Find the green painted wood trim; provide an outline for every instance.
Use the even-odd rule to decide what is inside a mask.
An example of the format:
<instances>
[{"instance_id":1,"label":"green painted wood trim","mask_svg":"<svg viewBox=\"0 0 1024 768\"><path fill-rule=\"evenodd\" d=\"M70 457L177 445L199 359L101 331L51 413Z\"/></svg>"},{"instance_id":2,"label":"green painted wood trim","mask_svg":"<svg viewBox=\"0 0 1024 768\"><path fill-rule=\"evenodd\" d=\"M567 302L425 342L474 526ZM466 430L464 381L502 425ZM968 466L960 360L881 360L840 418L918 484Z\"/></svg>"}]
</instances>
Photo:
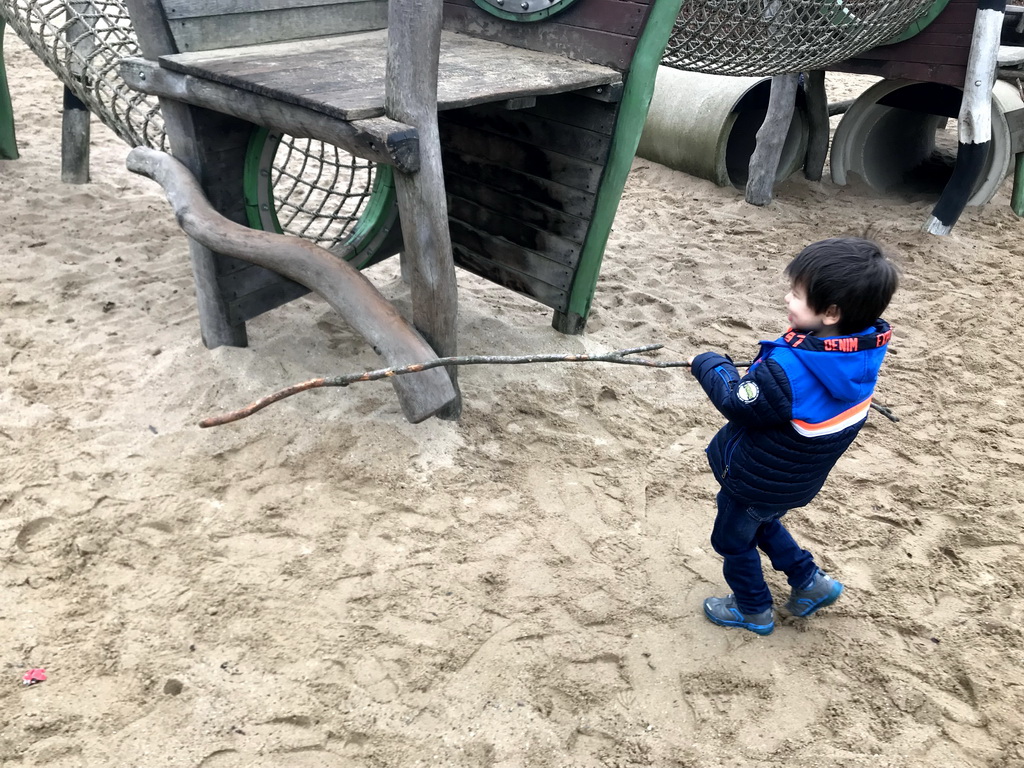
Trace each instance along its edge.
<instances>
[{"instance_id":1,"label":"green painted wood trim","mask_svg":"<svg viewBox=\"0 0 1024 768\"><path fill-rule=\"evenodd\" d=\"M570 292L566 314L585 319L589 312L609 235L647 116L653 94L657 70L681 6L681 0L656 0L649 19L641 36L624 86L623 95L611 144L609 160L598 189L594 215L581 250L579 263Z\"/></svg>"},{"instance_id":2,"label":"green painted wood trim","mask_svg":"<svg viewBox=\"0 0 1024 768\"><path fill-rule=\"evenodd\" d=\"M19 155L16 141L13 109L8 86L3 50L3 43L6 21L0 16L0 159L18 159Z\"/></svg>"},{"instance_id":3,"label":"green painted wood trim","mask_svg":"<svg viewBox=\"0 0 1024 768\"><path fill-rule=\"evenodd\" d=\"M1011 200L1011 208L1017 216L1024 217L1024 152L1016 154L1016 159L1014 179Z\"/></svg>"},{"instance_id":4,"label":"green painted wood trim","mask_svg":"<svg viewBox=\"0 0 1024 768\"><path fill-rule=\"evenodd\" d=\"M889 45L904 41L913 37L922 31L929 25L944 11L948 4L949 0L935 0L924 16L913 22L902 31L895 36L881 43L880 45Z\"/></svg>"},{"instance_id":5,"label":"green painted wood trim","mask_svg":"<svg viewBox=\"0 0 1024 768\"><path fill-rule=\"evenodd\" d=\"M485 0L474 0L475 4L482 9L495 16L506 20L518 22L533 22L542 20L560 12L572 5L577 0L561 0L545 9L532 12L509 12L496 7Z\"/></svg>"},{"instance_id":6,"label":"green painted wood trim","mask_svg":"<svg viewBox=\"0 0 1024 768\"><path fill-rule=\"evenodd\" d=\"M280 234L283 232L274 203L271 170L280 135L262 127L256 127L250 136L243 172L243 193L248 224L251 228ZM344 244L353 249L347 259L355 268L361 268L371 263L385 237L397 221L397 197L392 167L376 163L372 188L366 207Z\"/></svg>"}]
</instances>

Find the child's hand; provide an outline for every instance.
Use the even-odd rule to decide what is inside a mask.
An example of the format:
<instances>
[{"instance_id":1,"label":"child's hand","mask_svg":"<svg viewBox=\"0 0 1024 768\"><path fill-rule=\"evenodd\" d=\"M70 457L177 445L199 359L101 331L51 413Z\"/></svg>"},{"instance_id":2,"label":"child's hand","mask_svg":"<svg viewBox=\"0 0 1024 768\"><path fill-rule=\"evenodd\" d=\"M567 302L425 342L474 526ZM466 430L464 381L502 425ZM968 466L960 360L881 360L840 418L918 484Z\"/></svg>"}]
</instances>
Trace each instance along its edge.
<instances>
[{"instance_id":1,"label":"child's hand","mask_svg":"<svg viewBox=\"0 0 1024 768\"><path fill-rule=\"evenodd\" d=\"M691 356L687 361L687 365L692 367L693 362L696 358L696 356Z\"/></svg>"}]
</instances>

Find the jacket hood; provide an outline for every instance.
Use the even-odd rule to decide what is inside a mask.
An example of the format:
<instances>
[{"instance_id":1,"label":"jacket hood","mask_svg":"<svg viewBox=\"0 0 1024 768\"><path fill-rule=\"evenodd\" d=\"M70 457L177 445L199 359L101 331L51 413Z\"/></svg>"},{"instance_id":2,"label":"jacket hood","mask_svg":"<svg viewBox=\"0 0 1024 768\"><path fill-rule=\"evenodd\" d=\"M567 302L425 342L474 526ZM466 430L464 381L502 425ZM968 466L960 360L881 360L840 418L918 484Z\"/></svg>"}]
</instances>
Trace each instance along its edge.
<instances>
[{"instance_id":1,"label":"jacket hood","mask_svg":"<svg viewBox=\"0 0 1024 768\"><path fill-rule=\"evenodd\" d=\"M806 368L834 398L844 401L860 402L870 396L874 389L880 367L885 356L892 333L890 325L882 319L877 319L871 328L859 334L824 338L803 334L791 328L776 341L761 341L761 358L765 357L775 348L784 348L791 351L794 359Z\"/></svg>"}]
</instances>

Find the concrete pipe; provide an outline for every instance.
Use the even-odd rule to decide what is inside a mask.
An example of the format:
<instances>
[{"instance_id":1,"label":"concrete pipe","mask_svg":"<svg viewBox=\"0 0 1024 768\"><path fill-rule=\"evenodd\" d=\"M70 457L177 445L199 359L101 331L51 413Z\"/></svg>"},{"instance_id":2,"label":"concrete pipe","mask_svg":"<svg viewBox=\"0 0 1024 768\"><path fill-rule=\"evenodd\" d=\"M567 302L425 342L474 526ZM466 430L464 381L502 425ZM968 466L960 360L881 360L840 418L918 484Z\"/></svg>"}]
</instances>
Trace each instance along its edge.
<instances>
[{"instance_id":1,"label":"concrete pipe","mask_svg":"<svg viewBox=\"0 0 1024 768\"><path fill-rule=\"evenodd\" d=\"M839 123L832 141L830 165L832 180L839 185L845 185L857 177L878 193L937 200L951 177L957 154L956 122L962 97L962 89L947 85L900 80L883 80L874 85L857 98ZM1020 94L1009 83L997 81L993 89L992 108L992 141L982 172L966 205L983 206L994 196L1009 172L1014 159L1006 113L1024 107Z\"/></svg>"},{"instance_id":2,"label":"concrete pipe","mask_svg":"<svg viewBox=\"0 0 1024 768\"><path fill-rule=\"evenodd\" d=\"M651 105L636 155L724 186L744 187L747 181L749 161L756 143L756 134L766 114L770 92L771 78L719 76L678 70L661 66L658 71ZM798 98L793 120L783 148L776 179L781 182L802 167L808 139L808 122L802 96Z\"/></svg>"}]
</instances>

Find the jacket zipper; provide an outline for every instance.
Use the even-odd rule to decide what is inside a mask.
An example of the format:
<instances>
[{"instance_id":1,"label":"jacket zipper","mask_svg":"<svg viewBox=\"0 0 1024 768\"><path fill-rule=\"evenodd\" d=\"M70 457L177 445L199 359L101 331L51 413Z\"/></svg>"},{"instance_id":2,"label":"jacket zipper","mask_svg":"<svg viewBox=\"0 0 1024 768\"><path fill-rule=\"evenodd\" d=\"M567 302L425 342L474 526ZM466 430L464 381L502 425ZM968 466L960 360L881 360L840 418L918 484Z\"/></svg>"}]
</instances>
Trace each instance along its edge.
<instances>
[{"instance_id":1,"label":"jacket zipper","mask_svg":"<svg viewBox=\"0 0 1024 768\"><path fill-rule=\"evenodd\" d=\"M723 475L723 478L728 477L733 453L739 440L744 435L744 428L739 428L735 434L730 439L726 445L724 453L725 463Z\"/></svg>"}]
</instances>

